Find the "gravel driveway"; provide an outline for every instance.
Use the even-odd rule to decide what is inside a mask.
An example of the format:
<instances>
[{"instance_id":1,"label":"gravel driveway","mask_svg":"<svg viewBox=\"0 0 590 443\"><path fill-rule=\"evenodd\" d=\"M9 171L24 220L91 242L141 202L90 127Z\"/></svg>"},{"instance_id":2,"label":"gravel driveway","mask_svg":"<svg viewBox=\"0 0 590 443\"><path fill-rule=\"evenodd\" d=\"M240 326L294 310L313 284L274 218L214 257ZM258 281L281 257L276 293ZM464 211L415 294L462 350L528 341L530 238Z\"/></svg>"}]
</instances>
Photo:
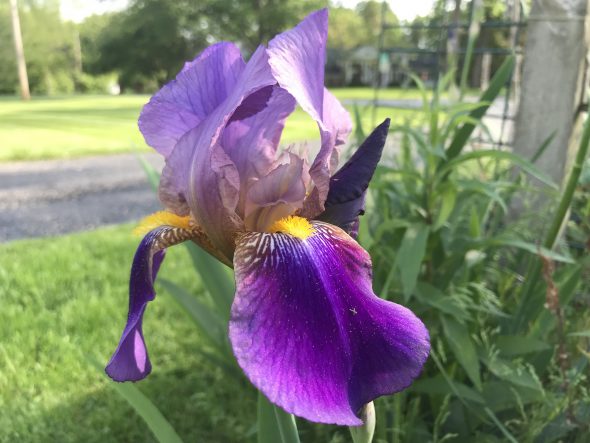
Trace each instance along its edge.
<instances>
[{"instance_id":1,"label":"gravel driveway","mask_svg":"<svg viewBox=\"0 0 590 443\"><path fill-rule=\"evenodd\" d=\"M160 205L155 194L149 186L144 172L135 154L123 154L70 160L58 160L31 162L0 163L0 242L22 238L41 237L91 229L104 225L133 221L159 209ZM145 158L160 171L163 165L161 156L154 154L144 154Z\"/></svg>"}]
</instances>

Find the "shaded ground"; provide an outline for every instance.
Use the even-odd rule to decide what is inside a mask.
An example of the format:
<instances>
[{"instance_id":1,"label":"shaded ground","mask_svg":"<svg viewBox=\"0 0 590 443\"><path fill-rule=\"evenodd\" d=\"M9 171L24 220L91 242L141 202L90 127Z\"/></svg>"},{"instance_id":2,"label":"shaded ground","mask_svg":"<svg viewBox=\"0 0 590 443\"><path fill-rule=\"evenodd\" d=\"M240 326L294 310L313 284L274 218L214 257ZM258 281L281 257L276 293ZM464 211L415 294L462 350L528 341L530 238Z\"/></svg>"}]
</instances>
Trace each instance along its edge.
<instances>
[{"instance_id":1,"label":"shaded ground","mask_svg":"<svg viewBox=\"0 0 590 443\"><path fill-rule=\"evenodd\" d=\"M70 160L57 160L0 164L0 242L21 238L38 237L92 229L103 225L120 223L136 220L160 208L157 198L149 186L144 172L135 154L121 154ZM153 154L145 154L145 158L160 170L162 166L161 156Z\"/></svg>"}]
</instances>

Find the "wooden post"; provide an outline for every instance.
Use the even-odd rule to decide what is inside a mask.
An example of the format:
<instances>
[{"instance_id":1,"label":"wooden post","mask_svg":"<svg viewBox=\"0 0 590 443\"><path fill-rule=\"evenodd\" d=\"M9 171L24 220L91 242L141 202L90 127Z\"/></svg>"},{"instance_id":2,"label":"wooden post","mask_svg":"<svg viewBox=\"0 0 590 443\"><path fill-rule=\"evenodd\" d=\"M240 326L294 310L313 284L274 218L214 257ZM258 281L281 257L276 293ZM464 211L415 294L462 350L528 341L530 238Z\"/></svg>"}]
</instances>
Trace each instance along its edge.
<instances>
[{"instance_id":1,"label":"wooden post","mask_svg":"<svg viewBox=\"0 0 590 443\"><path fill-rule=\"evenodd\" d=\"M16 58L18 68L18 72L21 95L22 100L30 100L30 95L28 79L22 39L18 9L16 0L10 0L11 10L11 15L14 41Z\"/></svg>"},{"instance_id":2,"label":"wooden post","mask_svg":"<svg viewBox=\"0 0 590 443\"><path fill-rule=\"evenodd\" d=\"M516 121L514 148L516 153L528 159L532 158L542 144L555 132L553 140L535 165L552 177L557 184L561 183L566 173L568 147L571 143L578 144L571 135L580 102L581 92L586 87L583 85L585 61L588 51L587 32L585 21L588 10L588 0L534 0L528 22L527 39L524 58L519 110Z\"/></svg>"}]
</instances>

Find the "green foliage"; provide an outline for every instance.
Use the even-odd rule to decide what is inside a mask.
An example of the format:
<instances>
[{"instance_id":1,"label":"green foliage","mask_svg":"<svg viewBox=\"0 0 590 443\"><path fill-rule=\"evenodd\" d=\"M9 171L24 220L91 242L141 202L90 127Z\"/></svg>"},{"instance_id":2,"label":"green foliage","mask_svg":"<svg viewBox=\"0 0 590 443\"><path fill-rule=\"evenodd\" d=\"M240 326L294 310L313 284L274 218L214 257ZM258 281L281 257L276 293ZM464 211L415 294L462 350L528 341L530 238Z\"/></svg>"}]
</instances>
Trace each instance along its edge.
<instances>
[{"instance_id":1,"label":"green foliage","mask_svg":"<svg viewBox=\"0 0 590 443\"><path fill-rule=\"evenodd\" d=\"M75 64L74 48L75 28L73 24L62 22L59 13L59 3L55 1L29 1L19 1L19 8L24 48L31 92L37 94L46 94L71 93L74 89L74 81L72 75ZM8 2L0 2L0 39L3 43L0 47L0 93L14 94L18 83L9 6Z\"/></svg>"},{"instance_id":2,"label":"green foliage","mask_svg":"<svg viewBox=\"0 0 590 443\"><path fill-rule=\"evenodd\" d=\"M352 49L367 42L367 37L361 16L355 11L351 9L343 7L330 8L328 42L328 47L332 49L340 49L347 50Z\"/></svg>"},{"instance_id":3,"label":"green foliage","mask_svg":"<svg viewBox=\"0 0 590 443\"><path fill-rule=\"evenodd\" d=\"M113 71L119 72L119 80L122 90L131 89L137 92L142 92L156 89L178 72L186 60L192 59L197 52L207 46L205 30L195 26L193 22L200 13L200 2L164 0L135 0L127 10L113 16L107 25L103 27L98 37L98 51L100 56L92 66L98 74ZM83 47L84 52L91 48Z\"/></svg>"},{"instance_id":4,"label":"green foliage","mask_svg":"<svg viewBox=\"0 0 590 443\"><path fill-rule=\"evenodd\" d=\"M511 220L506 215L511 198L528 188L527 175L551 185L549 179L531 163L509 152L492 150L471 150L469 138L488 106L498 95L513 65L510 59L497 72L479 104L450 106L443 109L437 100L451 77L445 76L426 109L421 123L391 127L399 150L383 161L372 184L366 219L361 224L362 244L370 250L374 267L374 284L380 296L408 305L424 320L430 332L432 343L431 360L422 377L405 393L376 402L377 409L383 411L377 425L379 438L389 443L394 441L415 442L460 439L468 441L554 441L567 437L567 441L581 441L590 431L584 417L590 406L587 381L583 373L590 355L576 348L576 340L586 340L583 330L589 316L577 314L572 304L587 303L588 280L582 276L589 271L589 260L563 245L555 251L553 241L536 244L520 220ZM537 274L527 273L526 263L536 263L540 254L556 268ZM552 286L558 295L563 315L542 306ZM572 189L569 185L554 217L562 217ZM521 311L519 306L527 295L532 290L534 304ZM527 313L525 327L515 328L518 312ZM396 424L394 432L380 431L383 421ZM585 213L587 200L575 208ZM566 335L581 330L581 335Z\"/></svg>"},{"instance_id":5,"label":"green foliage","mask_svg":"<svg viewBox=\"0 0 590 443\"><path fill-rule=\"evenodd\" d=\"M380 35L383 3L372 0L361 2L358 4L355 10L344 7L330 7L328 42L329 49L346 50L350 50L363 45L377 46ZM400 29L392 29L385 33L383 43L384 47L398 46L403 45L404 37ZM399 24L399 20L395 15L388 4L385 4L385 23L391 25Z\"/></svg>"},{"instance_id":6,"label":"green foliage","mask_svg":"<svg viewBox=\"0 0 590 443\"><path fill-rule=\"evenodd\" d=\"M133 408L142 418L146 423L156 438L161 443L184 443L178 435L172 426L153 403L134 385L130 383L115 383L111 385ZM89 357L89 361L98 371L103 372L103 364Z\"/></svg>"},{"instance_id":7,"label":"green foliage","mask_svg":"<svg viewBox=\"0 0 590 443\"><path fill-rule=\"evenodd\" d=\"M258 443L300 443L300 441L294 417L272 404L265 398L263 394L258 392L258 408L257 412L258 418Z\"/></svg>"},{"instance_id":8,"label":"green foliage","mask_svg":"<svg viewBox=\"0 0 590 443\"><path fill-rule=\"evenodd\" d=\"M328 5L327 0L245 0L241 1L225 0L210 0L201 2L205 8L209 28L212 34L218 39L240 41L246 51L252 53L261 43L266 43L277 34L295 25L309 13Z\"/></svg>"},{"instance_id":9,"label":"green foliage","mask_svg":"<svg viewBox=\"0 0 590 443\"><path fill-rule=\"evenodd\" d=\"M90 17L80 26L80 37L85 69L94 74L117 71L122 89L138 92L153 91L175 76L185 61L191 60L202 50L215 41L228 40L239 42L247 54L252 52L260 43L265 42L278 33L294 25L308 13L325 5L324 1L317 0L261 1L231 1L209 0L196 2L188 0L134 0L128 9L116 14Z\"/></svg>"}]
</instances>

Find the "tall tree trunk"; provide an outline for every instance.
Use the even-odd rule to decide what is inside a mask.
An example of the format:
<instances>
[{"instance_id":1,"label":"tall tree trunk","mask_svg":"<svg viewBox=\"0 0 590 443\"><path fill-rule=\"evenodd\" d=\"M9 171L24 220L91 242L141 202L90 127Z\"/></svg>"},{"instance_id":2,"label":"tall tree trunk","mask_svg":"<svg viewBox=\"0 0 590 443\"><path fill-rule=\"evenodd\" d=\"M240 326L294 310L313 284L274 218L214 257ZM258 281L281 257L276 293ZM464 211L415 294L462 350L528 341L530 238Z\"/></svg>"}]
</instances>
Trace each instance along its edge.
<instances>
[{"instance_id":1,"label":"tall tree trunk","mask_svg":"<svg viewBox=\"0 0 590 443\"><path fill-rule=\"evenodd\" d=\"M29 86L26 66L19 17L17 4L17 0L10 0L12 25L16 59L17 63L21 97L24 100L30 100L30 95Z\"/></svg>"}]
</instances>

